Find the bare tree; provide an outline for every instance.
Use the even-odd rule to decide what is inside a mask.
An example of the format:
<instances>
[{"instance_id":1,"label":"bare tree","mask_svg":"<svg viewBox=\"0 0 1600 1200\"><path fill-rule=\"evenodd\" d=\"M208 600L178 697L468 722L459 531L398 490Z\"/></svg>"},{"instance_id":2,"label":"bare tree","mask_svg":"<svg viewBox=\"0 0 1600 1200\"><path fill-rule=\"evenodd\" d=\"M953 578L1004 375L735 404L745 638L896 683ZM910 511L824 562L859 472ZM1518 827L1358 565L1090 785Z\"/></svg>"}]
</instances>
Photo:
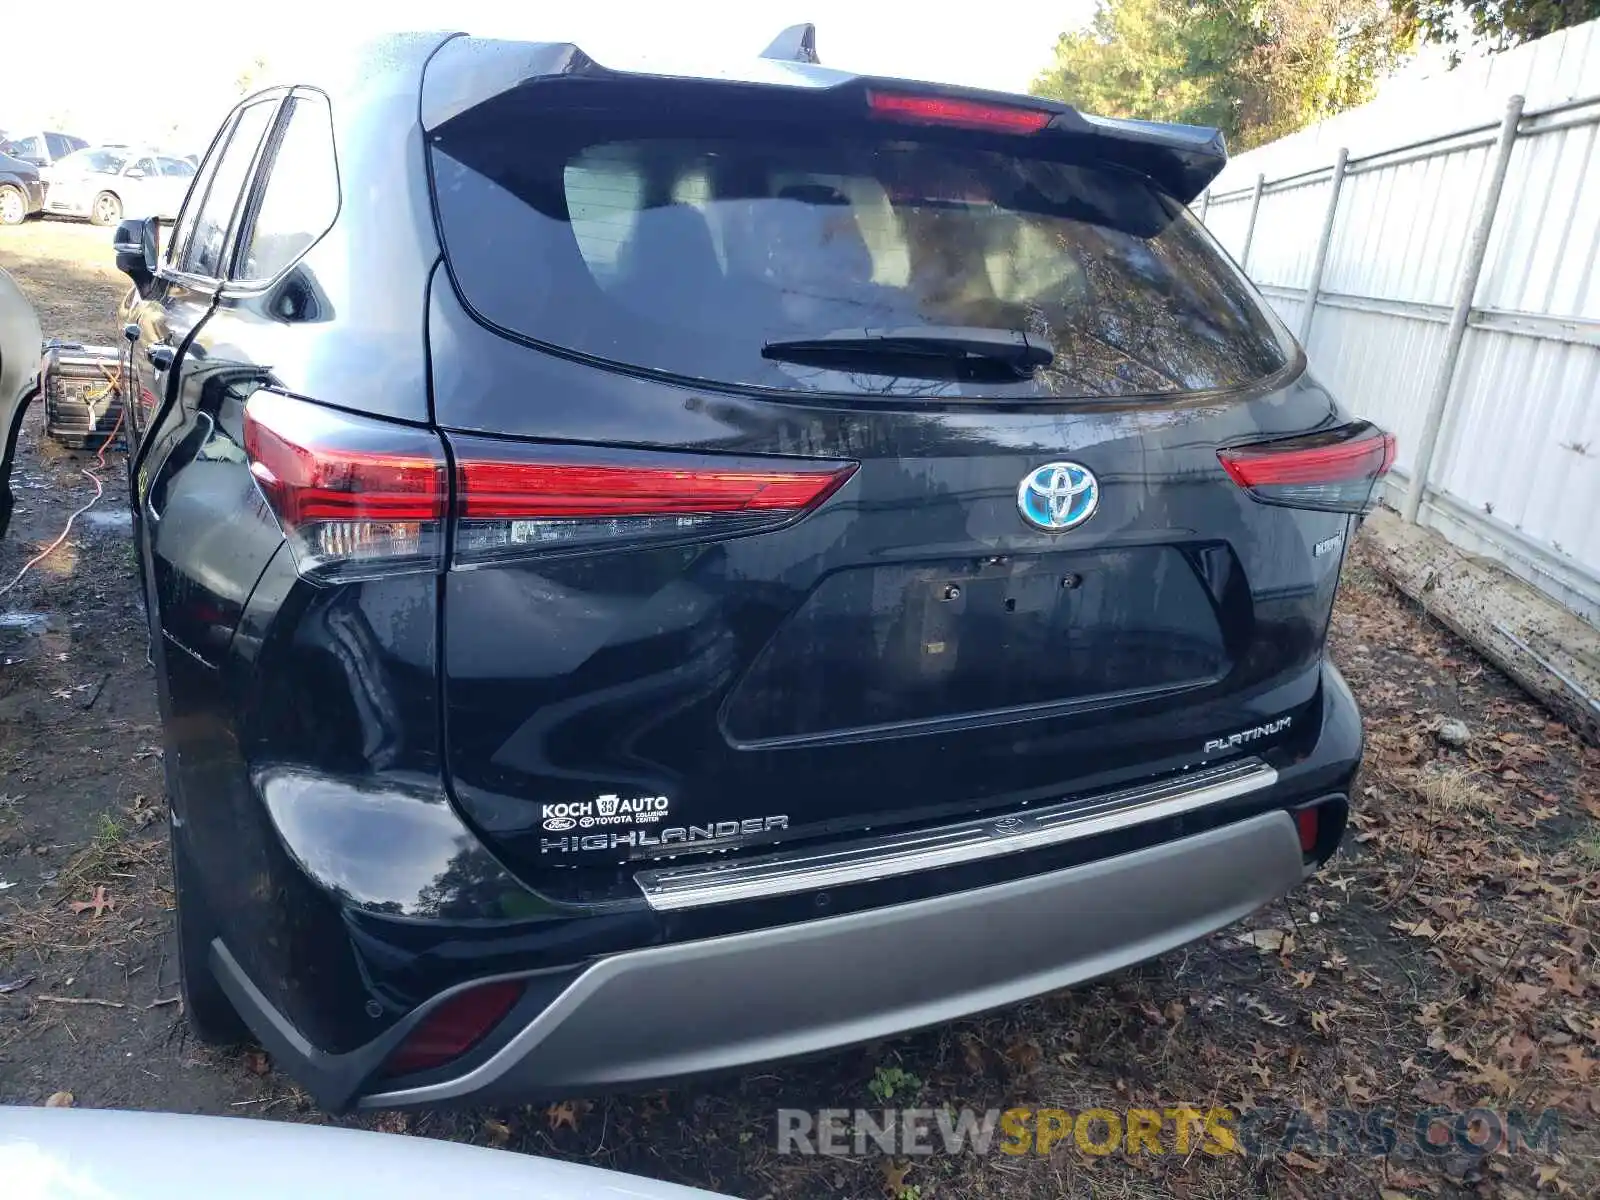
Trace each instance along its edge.
<instances>
[{"instance_id":1,"label":"bare tree","mask_svg":"<svg viewBox=\"0 0 1600 1200\"><path fill-rule=\"evenodd\" d=\"M265 55L256 54L236 77L235 84L238 94L242 97L257 89L268 72L269 65Z\"/></svg>"}]
</instances>

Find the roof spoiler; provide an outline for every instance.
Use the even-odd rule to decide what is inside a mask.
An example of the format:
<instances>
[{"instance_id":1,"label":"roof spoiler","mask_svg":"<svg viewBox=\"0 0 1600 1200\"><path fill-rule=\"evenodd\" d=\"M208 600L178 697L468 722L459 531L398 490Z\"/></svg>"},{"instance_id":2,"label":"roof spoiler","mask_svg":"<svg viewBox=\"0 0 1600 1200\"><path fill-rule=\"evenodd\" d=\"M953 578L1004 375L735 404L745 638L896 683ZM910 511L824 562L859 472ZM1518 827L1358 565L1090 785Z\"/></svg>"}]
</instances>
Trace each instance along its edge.
<instances>
[{"instance_id":1,"label":"roof spoiler","mask_svg":"<svg viewBox=\"0 0 1600 1200\"><path fill-rule=\"evenodd\" d=\"M511 90L551 80L576 79L666 85L759 87L774 96L833 93L846 102L849 91L951 101L956 105L1027 114L1033 118L1033 138L1060 140L1088 158L1138 172L1181 203L1192 203L1227 165L1227 151L1221 132L1213 128L1089 115L1058 101L983 90L866 76L824 67L817 63L814 25L799 24L782 31L761 56L730 66L719 63L704 70L649 61L629 70L602 66L573 44L513 42L457 36L439 46L424 73L420 112L423 128L430 132L482 103Z\"/></svg>"}]
</instances>

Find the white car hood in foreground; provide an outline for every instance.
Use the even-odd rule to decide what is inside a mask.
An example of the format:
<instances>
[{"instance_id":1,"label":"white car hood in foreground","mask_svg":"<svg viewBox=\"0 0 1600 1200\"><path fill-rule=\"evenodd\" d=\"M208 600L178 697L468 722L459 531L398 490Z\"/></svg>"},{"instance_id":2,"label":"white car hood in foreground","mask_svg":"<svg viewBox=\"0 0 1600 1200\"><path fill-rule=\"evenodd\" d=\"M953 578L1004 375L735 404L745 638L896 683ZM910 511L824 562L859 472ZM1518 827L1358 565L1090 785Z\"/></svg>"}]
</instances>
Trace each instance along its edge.
<instances>
[{"instance_id":1,"label":"white car hood in foreground","mask_svg":"<svg viewBox=\"0 0 1600 1200\"><path fill-rule=\"evenodd\" d=\"M447 1197L498 1200L718 1200L712 1193L590 1167L422 1138L251 1119L111 1111L0 1107L0 1194L7 1200L340 1200L440 1200Z\"/></svg>"}]
</instances>

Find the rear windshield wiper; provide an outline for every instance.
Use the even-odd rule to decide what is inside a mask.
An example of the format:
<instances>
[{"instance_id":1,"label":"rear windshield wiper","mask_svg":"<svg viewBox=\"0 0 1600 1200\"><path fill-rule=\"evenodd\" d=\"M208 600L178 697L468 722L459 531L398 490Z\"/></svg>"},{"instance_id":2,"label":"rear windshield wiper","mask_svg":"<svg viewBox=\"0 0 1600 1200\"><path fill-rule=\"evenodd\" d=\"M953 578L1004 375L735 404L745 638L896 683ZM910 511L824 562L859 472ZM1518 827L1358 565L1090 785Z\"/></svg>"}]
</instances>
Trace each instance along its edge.
<instances>
[{"instance_id":1,"label":"rear windshield wiper","mask_svg":"<svg viewBox=\"0 0 1600 1200\"><path fill-rule=\"evenodd\" d=\"M1054 350L1043 340L1019 330L958 326L908 326L841 330L800 338L775 340L765 343L762 353L766 359L883 370L896 374L966 378L1023 377L1054 362Z\"/></svg>"}]
</instances>

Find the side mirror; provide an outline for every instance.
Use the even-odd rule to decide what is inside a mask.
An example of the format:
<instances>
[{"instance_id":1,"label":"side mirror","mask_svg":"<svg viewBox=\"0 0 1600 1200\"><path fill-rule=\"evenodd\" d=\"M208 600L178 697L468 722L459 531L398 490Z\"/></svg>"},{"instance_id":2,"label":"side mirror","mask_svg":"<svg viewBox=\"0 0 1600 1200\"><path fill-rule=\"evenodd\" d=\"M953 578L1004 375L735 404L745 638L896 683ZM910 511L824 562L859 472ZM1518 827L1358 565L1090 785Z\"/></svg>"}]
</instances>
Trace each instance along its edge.
<instances>
[{"instance_id":1,"label":"side mirror","mask_svg":"<svg viewBox=\"0 0 1600 1200\"><path fill-rule=\"evenodd\" d=\"M118 226L114 235L113 247L117 269L127 275L134 283L141 295L145 295L154 279L159 263L159 227L156 218L123 220Z\"/></svg>"},{"instance_id":2,"label":"side mirror","mask_svg":"<svg viewBox=\"0 0 1600 1200\"><path fill-rule=\"evenodd\" d=\"M136 168L130 168L125 174L127 178L137 179L141 179L145 177L145 173L142 169Z\"/></svg>"}]
</instances>

